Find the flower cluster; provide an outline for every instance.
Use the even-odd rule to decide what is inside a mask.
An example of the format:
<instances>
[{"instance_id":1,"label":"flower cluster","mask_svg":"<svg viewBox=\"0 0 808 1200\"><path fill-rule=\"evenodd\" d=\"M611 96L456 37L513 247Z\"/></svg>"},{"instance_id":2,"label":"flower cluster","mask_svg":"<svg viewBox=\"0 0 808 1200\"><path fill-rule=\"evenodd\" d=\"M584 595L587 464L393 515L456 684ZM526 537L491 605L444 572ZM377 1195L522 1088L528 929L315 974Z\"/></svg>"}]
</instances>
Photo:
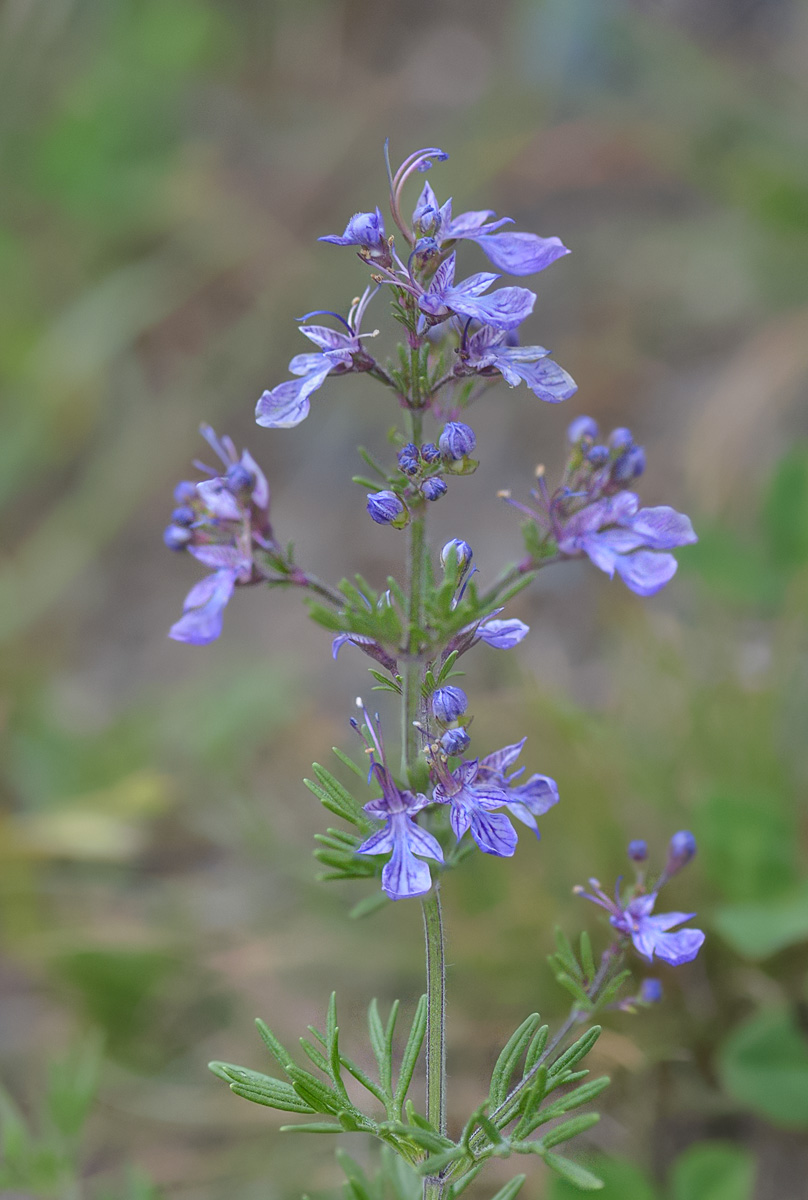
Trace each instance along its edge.
<instances>
[{"instance_id":1,"label":"flower cluster","mask_svg":"<svg viewBox=\"0 0 808 1200\"><path fill-rule=\"evenodd\" d=\"M480 758L458 760L471 742L467 729L458 723L467 711L468 699L462 688L447 684L434 690L426 719L431 728L421 727L424 733L438 732L428 751L432 797L399 787L387 762L378 717L373 721L360 701L364 718L363 735L371 761L370 776L381 787L382 796L364 806L366 812L384 824L357 848L358 855L391 855L382 872L382 888L391 900L425 894L433 884L428 866L418 859L429 858L443 865L445 853L433 833L415 819L420 814L428 823L441 805L448 808L450 827L458 843L468 831L482 852L501 857L513 856L518 837L509 817L515 817L540 837L536 821L560 800L556 783L548 776L535 774L522 783L523 768L511 771L527 739Z\"/></svg>"},{"instance_id":2,"label":"flower cluster","mask_svg":"<svg viewBox=\"0 0 808 1200\"><path fill-rule=\"evenodd\" d=\"M572 447L561 485L551 495L541 467L537 471L537 487L531 492L535 508L514 501L508 491L500 495L528 518L525 524L526 540L537 560L550 557L573 558L584 556L612 578L616 572L633 592L641 596L652 596L668 583L677 570L677 560L667 551L698 541L689 518L668 506L641 507L639 498L629 487L645 471L645 448L636 444L628 428L615 428L604 442L598 442L598 425L589 417L580 417L569 426L568 434Z\"/></svg>"},{"instance_id":3,"label":"flower cluster","mask_svg":"<svg viewBox=\"0 0 808 1200\"><path fill-rule=\"evenodd\" d=\"M592 891L588 892L581 887L575 889L576 893L605 909L609 914L610 923L622 941L632 943L636 951L649 963L656 957L675 966L688 962L695 958L705 939L704 932L694 928L672 930L693 918L695 913L674 912L653 914L660 888L690 861L696 853L696 840L689 831L680 831L672 836L664 869L651 890L647 889L644 869L638 868L635 883L627 897L621 899L619 880L612 899L605 893L596 879L588 881ZM635 841L629 844L629 857L636 863L642 863L648 855L644 841Z\"/></svg>"},{"instance_id":4,"label":"flower cluster","mask_svg":"<svg viewBox=\"0 0 808 1200\"><path fill-rule=\"evenodd\" d=\"M476 375L489 379L498 375L512 386L523 381L542 399L555 403L572 395L577 389L570 376L548 358L549 352L540 346L518 347L517 329L533 311L537 294L519 285L490 290L502 274L483 271L458 280L456 246L463 241L478 244L499 272L522 277L540 272L569 251L558 238L504 230L511 218L496 219L490 210L466 212L453 218L451 198L441 205L430 185L425 183L408 225L401 215L402 191L410 177L449 157L438 148L426 148L410 156L390 179L390 209L406 249L400 255L394 234L388 238L380 209L354 214L341 235L326 235L319 240L342 247L353 247L372 272L372 281L346 317L323 309L302 318L301 332L321 349L319 353L299 354L288 365L295 378L262 393L256 408L256 421L264 427L285 428L297 425L309 415L311 394L320 388L328 376L366 371L397 388L396 378L371 355L362 339L375 335L360 333L362 319L370 302L383 285L393 289L417 316L416 331L419 336L436 327L455 339L455 361L443 383ZM339 330L304 323L315 315L331 315L343 328ZM426 499L437 499L443 489L434 486L425 488ZM375 511L386 512L384 491ZM383 522L396 524L399 514ZM437 406L437 400L429 399L425 406Z\"/></svg>"}]
</instances>

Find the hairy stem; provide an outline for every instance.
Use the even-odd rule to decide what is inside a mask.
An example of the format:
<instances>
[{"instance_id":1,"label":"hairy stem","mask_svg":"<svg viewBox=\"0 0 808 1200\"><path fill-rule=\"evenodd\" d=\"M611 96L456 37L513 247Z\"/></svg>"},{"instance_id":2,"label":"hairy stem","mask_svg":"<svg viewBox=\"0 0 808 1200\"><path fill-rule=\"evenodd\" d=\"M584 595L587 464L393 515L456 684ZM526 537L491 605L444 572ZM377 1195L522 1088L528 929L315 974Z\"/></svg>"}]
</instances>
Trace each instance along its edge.
<instances>
[{"instance_id":1,"label":"hairy stem","mask_svg":"<svg viewBox=\"0 0 808 1200\"><path fill-rule=\"evenodd\" d=\"M445 1053L445 1014L446 1000L444 943L439 889L440 885L436 882L431 892L422 899L426 953L427 1002L426 1063L426 1115L431 1124L443 1134L446 1130L445 1098L446 1084ZM423 1188L423 1200L439 1200L443 1192L443 1180L438 1176L425 1177Z\"/></svg>"}]
</instances>

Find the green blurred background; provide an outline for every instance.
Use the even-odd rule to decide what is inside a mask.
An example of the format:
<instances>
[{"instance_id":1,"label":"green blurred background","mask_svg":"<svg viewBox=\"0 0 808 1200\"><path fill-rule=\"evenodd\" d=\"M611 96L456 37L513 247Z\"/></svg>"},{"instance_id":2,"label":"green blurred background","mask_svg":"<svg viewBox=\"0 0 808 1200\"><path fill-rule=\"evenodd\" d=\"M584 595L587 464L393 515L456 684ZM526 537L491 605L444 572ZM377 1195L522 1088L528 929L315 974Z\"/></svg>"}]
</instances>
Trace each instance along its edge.
<instances>
[{"instance_id":1,"label":"green blurred background","mask_svg":"<svg viewBox=\"0 0 808 1200\"><path fill-rule=\"evenodd\" d=\"M631 428L649 450L643 499L689 511L701 536L664 594L644 602L582 563L547 573L512 609L533 627L518 655L480 649L467 666L479 747L529 734L526 764L558 779L563 803L545 819L540 847L524 836L514 861L470 859L445 887L450 953L450 1106L455 1121L477 1104L498 1045L529 1010L557 1019L566 1006L545 965L553 923L607 935L570 886L623 872L628 838L646 836L659 860L672 830L692 827L702 851L665 906L696 910L710 940L696 964L664 973L665 1004L639 1016L612 1014L592 1065L614 1075L603 1119L580 1152L609 1178L604 1200L800 1200L808 1195L808 881L805 864L808 547L808 6L801 0L330 0L8 0L0 12L2 557L0 561L1 897L1 1195L62 1197L281 1200L337 1187L332 1143L278 1135L278 1116L234 1098L204 1067L212 1057L266 1067L251 1017L264 1016L289 1042L322 1017L331 986L341 997L343 1037L362 1061L362 1013L371 995L412 1003L422 988L420 912L405 902L350 924L345 917L367 888L317 884L310 846L324 819L299 779L335 743L349 749L352 696L369 686L363 659L348 649L332 664L328 635L308 625L296 597L246 590L231 603L220 644L201 650L165 639L197 568L161 547L173 486L200 452L200 420L248 445L272 482L274 528L326 579L359 569L375 584L397 567L398 539L367 521L362 493L349 483L358 439L383 453L393 413L362 380L329 380L300 430L259 431L251 417L257 395L285 378L288 357L306 349L292 319L315 307L344 309L365 282L354 256L314 241L385 197L381 144L390 136L394 161L426 143L451 151L430 181L461 210L493 206L523 228L560 236L574 252L534 281L539 298L529 329L579 381L580 394L556 410L503 385L472 416L484 451L481 469L433 509L436 536L471 540L484 578L520 551L517 525L495 491L528 492L535 462L560 467L566 423L581 412ZM536 1166L523 1195L569 1200ZM466 269L488 265L471 246Z\"/></svg>"}]
</instances>

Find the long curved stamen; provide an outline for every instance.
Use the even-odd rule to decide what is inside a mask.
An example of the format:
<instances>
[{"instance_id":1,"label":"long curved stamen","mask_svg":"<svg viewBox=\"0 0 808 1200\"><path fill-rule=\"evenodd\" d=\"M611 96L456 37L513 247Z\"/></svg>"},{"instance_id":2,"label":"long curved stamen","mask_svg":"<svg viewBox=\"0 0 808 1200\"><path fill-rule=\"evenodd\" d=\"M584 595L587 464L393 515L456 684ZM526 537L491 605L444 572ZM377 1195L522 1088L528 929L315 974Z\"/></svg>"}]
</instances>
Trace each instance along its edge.
<instances>
[{"instance_id":1,"label":"long curved stamen","mask_svg":"<svg viewBox=\"0 0 808 1200\"><path fill-rule=\"evenodd\" d=\"M304 322L315 316L322 315L327 315L331 316L344 325L350 334L354 335L354 330L348 320L339 314L330 310L312 310L301 317L297 318L298 322Z\"/></svg>"},{"instance_id":2,"label":"long curved stamen","mask_svg":"<svg viewBox=\"0 0 808 1200\"><path fill-rule=\"evenodd\" d=\"M354 332L357 334L361 326L364 314L370 302L380 290L381 284L376 283L375 286L368 285L360 298L353 303L348 315L348 320Z\"/></svg>"},{"instance_id":3,"label":"long curved stamen","mask_svg":"<svg viewBox=\"0 0 808 1200\"><path fill-rule=\"evenodd\" d=\"M219 439L212 427L205 423L199 425L199 432L208 444L221 459L224 464L229 467L231 463L237 461L238 456L234 445L229 437Z\"/></svg>"},{"instance_id":4,"label":"long curved stamen","mask_svg":"<svg viewBox=\"0 0 808 1200\"><path fill-rule=\"evenodd\" d=\"M391 181L390 200L390 209L395 223L410 245L414 245L414 235L401 216L400 206L402 189L410 176L416 171L429 169L432 164L431 160L444 161L448 158L448 154L436 147L421 149L410 156L401 164Z\"/></svg>"}]
</instances>

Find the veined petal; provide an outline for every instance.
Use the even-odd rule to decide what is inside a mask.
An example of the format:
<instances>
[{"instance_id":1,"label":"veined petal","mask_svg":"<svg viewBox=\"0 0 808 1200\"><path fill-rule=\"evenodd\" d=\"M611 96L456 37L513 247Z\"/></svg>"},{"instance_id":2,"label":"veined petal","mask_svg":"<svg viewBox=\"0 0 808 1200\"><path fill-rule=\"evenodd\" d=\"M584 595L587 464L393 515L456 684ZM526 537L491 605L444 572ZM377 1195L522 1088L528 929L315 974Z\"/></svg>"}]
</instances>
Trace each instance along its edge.
<instances>
[{"instance_id":1,"label":"veined petal","mask_svg":"<svg viewBox=\"0 0 808 1200\"><path fill-rule=\"evenodd\" d=\"M448 239L472 237L480 232L487 221L496 215L493 210L478 210L462 213L452 219L447 228L443 233L444 238ZM498 225L512 223L512 218L502 218Z\"/></svg>"},{"instance_id":2,"label":"veined petal","mask_svg":"<svg viewBox=\"0 0 808 1200\"><path fill-rule=\"evenodd\" d=\"M461 295L475 297L480 296L500 278L499 274L487 272L480 272L470 276L456 285L452 290L456 293L463 293Z\"/></svg>"},{"instance_id":3,"label":"veined petal","mask_svg":"<svg viewBox=\"0 0 808 1200\"><path fill-rule=\"evenodd\" d=\"M483 641L494 648L509 649L520 643L529 631L529 626L517 619L495 619L482 622L477 628L477 636Z\"/></svg>"},{"instance_id":4,"label":"veined petal","mask_svg":"<svg viewBox=\"0 0 808 1200\"><path fill-rule=\"evenodd\" d=\"M324 350L345 349L355 348L355 338L349 335L324 326L312 325L300 325L300 332ZM310 355L303 355L297 357L314 357Z\"/></svg>"},{"instance_id":5,"label":"veined petal","mask_svg":"<svg viewBox=\"0 0 808 1200\"><path fill-rule=\"evenodd\" d=\"M504 330L512 329L521 324L532 311L536 300L536 295L527 289L516 287L505 287L488 296L475 297L460 289L450 288L444 296L446 306L458 314L476 319Z\"/></svg>"},{"instance_id":6,"label":"veined petal","mask_svg":"<svg viewBox=\"0 0 808 1200\"><path fill-rule=\"evenodd\" d=\"M189 553L204 565L216 569L228 569L233 571L234 575L247 574L251 568L251 563L236 546L219 543L195 546L189 546Z\"/></svg>"},{"instance_id":7,"label":"veined petal","mask_svg":"<svg viewBox=\"0 0 808 1200\"><path fill-rule=\"evenodd\" d=\"M450 823L457 840L461 839L472 823L473 809L472 805L459 797L455 797L451 800L450 815Z\"/></svg>"},{"instance_id":8,"label":"veined petal","mask_svg":"<svg viewBox=\"0 0 808 1200\"><path fill-rule=\"evenodd\" d=\"M512 275L527 275L543 270L560 257L570 252L557 237L545 238L530 233L509 232L476 236L464 235L480 246L493 264L501 270Z\"/></svg>"},{"instance_id":9,"label":"veined petal","mask_svg":"<svg viewBox=\"0 0 808 1200\"><path fill-rule=\"evenodd\" d=\"M631 519L630 526L631 530L642 538L643 543L650 549L671 549L682 545L695 543L698 539L689 518L668 506L641 508Z\"/></svg>"},{"instance_id":10,"label":"veined petal","mask_svg":"<svg viewBox=\"0 0 808 1200\"><path fill-rule=\"evenodd\" d=\"M471 815L471 834L478 846L483 852L501 857L509 857L513 855L518 839L516 832L505 814L485 812L476 808Z\"/></svg>"},{"instance_id":11,"label":"veined petal","mask_svg":"<svg viewBox=\"0 0 808 1200\"><path fill-rule=\"evenodd\" d=\"M293 375L302 376L306 376L319 369L324 365L323 353L305 352L294 356L289 364L289 370Z\"/></svg>"},{"instance_id":12,"label":"veined petal","mask_svg":"<svg viewBox=\"0 0 808 1200\"><path fill-rule=\"evenodd\" d=\"M442 848L436 838L430 832L416 824L407 816L406 838L408 846L413 853L421 856L430 858L442 863L444 859Z\"/></svg>"},{"instance_id":13,"label":"veined petal","mask_svg":"<svg viewBox=\"0 0 808 1200\"><path fill-rule=\"evenodd\" d=\"M494 363L509 384L514 387L519 381L525 382L538 398L550 403L558 403L571 397L577 390L577 385L570 375L554 361L548 358L538 361L525 360L519 354L505 350L495 354Z\"/></svg>"},{"instance_id":14,"label":"veined petal","mask_svg":"<svg viewBox=\"0 0 808 1200\"><path fill-rule=\"evenodd\" d=\"M510 788L510 794L512 800L524 805L532 813L537 816L543 815L559 802L559 794L557 784L552 778L538 774L534 774L523 784Z\"/></svg>"},{"instance_id":15,"label":"veined petal","mask_svg":"<svg viewBox=\"0 0 808 1200\"><path fill-rule=\"evenodd\" d=\"M395 900L424 894L429 891L432 883L430 870L427 864L413 855L404 839L396 839L391 858L382 869L382 888L391 900Z\"/></svg>"},{"instance_id":16,"label":"veined petal","mask_svg":"<svg viewBox=\"0 0 808 1200\"><path fill-rule=\"evenodd\" d=\"M256 422L263 427L278 428L287 428L296 426L306 418L310 410L308 397L320 387L332 369L332 364L321 355L310 356L319 360L318 368L300 380L291 380L281 384L271 391L265 391L256 405Z\"/></svg>"},{"instance_id":17,"label":"veined petal","mask_svg":"<svg viewBox=\"0 0 808 1200\"><path fill-rule=\"evenodd\" d=\"M684 929L674 933L664 933L657 936L655 944L655 951L658 957L675 966L691 961L695 958L705 939L705 934L699 929Z\"/></svg>"},{"instance_id":18,"label":"veined petal","mask_svg":"<svg viewBox=\"0 0 808 1200\"><path fill-rule=\"evenodd\" d=\"M221 570L194 585L186 598L184 616L170 628L169 635L172 639L198 645L207 644L217 639L222 629L223 611L233 592L235 584L235 573L231 570Z\"/></svg>"},{"instance_id":19,"label":"veined petal","mask_svg":"<svg viewBox=\"0 0 808 1200\"><path fill-rule=\"evenodd\" d=\"M480 759L480 769L488 773L501 775L505 770L515 762L522 750L527 739L525 736L518 742L507 746Z\"/></svg>"},{"instance_id":20,"label":"veined petal","mask_svg":"<svg viewBox=\"0 0 808 1200\"><path fill-rule=\"evenodd\" d=\"M670 554L644 550L640 550L631 554L615 556L614 567L630 590L641 596L650 596L655 594L672 579L677 569L677 560Z\"/></svg>"},{"instance_id":21,"label":"veined petal","mask_svg":"<svg viewBox=\"0 0 808 1200\"><path fill-rule=\"evenodd\" d=\"M248 451L244 449L240 461L242 466L251 473L255 482L251 496L252 501L258 509L267 510L270 502L270 491L265 475Z\"/></svg>"},{"instance_id":22,"label":"veined petal","mask_svg":"<svg viewBox=\"0 0 808 1200\"><path fill-rule=\"evenodd\" d=\"M240 520L242 515L241 509L236 498L219 478L215 478L197 483L196 491L209 513L214 517L220 520Z\"/></svg>"},{"instance_id":23,"label":"veined petal","mask_svg":"<svg viewBox=\"0 0 808 1200\"><path fill-rule=\"evenodd\" d=\"M356 853L373 856L388 853L394 849L395 841L395 831L391 817L383 828L372 834L356 849Z\"/></svg>"}]
</instances>

